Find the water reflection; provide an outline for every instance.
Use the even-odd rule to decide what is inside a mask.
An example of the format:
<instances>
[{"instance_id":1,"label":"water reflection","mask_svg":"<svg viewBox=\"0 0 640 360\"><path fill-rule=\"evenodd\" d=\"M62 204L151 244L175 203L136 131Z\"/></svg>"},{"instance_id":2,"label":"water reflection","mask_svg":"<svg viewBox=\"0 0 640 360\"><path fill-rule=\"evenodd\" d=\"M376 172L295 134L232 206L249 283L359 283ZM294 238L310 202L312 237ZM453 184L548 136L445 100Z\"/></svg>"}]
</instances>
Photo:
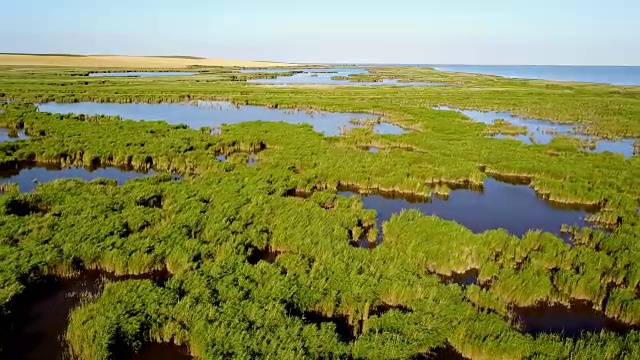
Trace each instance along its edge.
<instances>
[{"instance_id":1,"label":"water reflection","mask_svg":"<svg viewBox=\"0 0 640 360\"><path fill-rule=\"evenodd\" d=\"M586 148L585 150L598 153L607 151L621 154L628 158L634 155L634 139L629 138L617 140L613 140L597 139L597 137L580 134L573 124L563 124L542 120L515 116L507 112L487 112L472 110L465 110L443 106L434 108L438 110L446 110L459 112L476 121L491 125L495 120L500 119L505 120L516 126L526 127L526 135L496 135L495 138L507 138L516 139L526 144L538 143L541 144L548 144L556 135L566 135L593 143L593 148Z\"/></svg>"},{"instance_id":2,"label":"water reflection","mask_svg":"<svg viewBox=\"0 0 640 360\"><path fill-rule=\"evenodd\" d=\"M10 142L20 140L28 139L30 137L29 136L25 134L24 129L18 129L16 130L12 129L0 128L0 143L6 142Z\"/></svg>"},{"instance_id":3,"label":"water reflection","mask_svg":"<svg viewBox=\"0 0 640 360\"><path fill-rule=\"evenodd\" d=\"M87 181L93 180L99 178L112 179L117 181L120 186L127 181L133 179L147 177L157 173L153 169L145 172L113 167L93 168L76 167L64 168L56 166L32 165L10 169L3 169L0 173L0 185L10 183L17 183L21 192L30 192L34 190L38 184L45 183L64 178L78 178Z\"/></svg>"},{"instance_id":4,"label":"water reflection","mask_svg":"<svg viewBox=\"0 0 640 360\"><path fill-rule=\"evenodd\" d=\"M377 211L377 220L379 228L394 215L405 209L416 209L427 215L434 215L443 219L455 221L476 233L480 233L487 230L503 228L513 235L520 237L530 230L540 230L562 236L561 229L563 224L576 225L580 227L588 226L585 220L587 209L574 208L554 205L538 197L530 186L511 184L498 181L492 178L486 178L483 191L478 191L463 189L452 191L446 200L435 196L422 200L389 197L382 195L360 195L355 193L350 189L337 193L346 197L361 196L365 209L373 209ZM379 236L378 243L382 240Z\"/></svg>"},{"instance_id":5,"label":"water reflection","mask_svg":"<svg viewBox=\"0 0 640 360\"><path fill-rule=\"evenodd\" d=\"M402 82L395 79L385 79L381 81L365 81L367 82L352 81L346 78L352 75L365 75L369 73L368 69L360 68L321 68L317 69L281 69L268 71L260 70L241 70L241 72L248 73L265 73L296 72L290 76L279 76L275 78L257 79L248 80L247 82L265 84L280 84L284 85L293 84L316 84L339 85L364 86L382 86L386 85L403 86L438 86L444 84L425 82Z\"/></svg>"},{"instance_id":6,"label":"water reflection","mask_svg":"<svg viewBox=\"0 0 640 360\"><path fill-rule=\"evenodd\" d=\"M72 309L79 305L82 299L97 296L107 282L130 280L150 279L161 285L168 279L169 275L166 270L155 271L147 274L117 276L110 273L96 270L89 271L83 271L77 276L70 278L48 278L38 285L34 285L22 295L13 312L17 323L17 336L3 352L7 359L23 359L27 360L54 359L69 359L63 339L68 323L68 318Z\"/></svg>"},{"instance_id":7,"label":"water reflection","mask_svg":"<svg viewBox=\"0 0 640 360\"><path fill-rule=\"evenodd\" d=\"M576 337L580 336L582 332L599 332L604 329L618 333L624 333L630 331L633 327L607 317L604 312L594 309L590 303L574 300L567 306L559 304L552 305L544 304L538 306L525 308L517 307L512 310L515 315L515 322L524 332L532 334L547 333L557 333L562 332L567 336Z\"/></svg>"},{"instance_id":8,"label":"water reflection","mask_svg":"<svg viewBox=\"0 0 640 360\"><path fill-rule=\"evenodd\" d=\"M475 268L466 271L462 273L454 272L448 275L436 274L440 279L443 283L448 284L454 283L458 285L464 289L468 286L478 284L479 270Z\"/></svg>"},{"instance_id":9,"label":"water reflection","mask_svg":"<svg viewBox=\"0 0 640 360\"><path fill-rule=\"evenodd\" d=\"M640 67L636 66L574 66L546 65L544 66L534 65L436 65L427 65L437 70L480 74L500 76L509 78L540 79L556 81L587 82L621 85L640 85Z\"/></svg>"},{"instance_id":10,"label":"water reflection","mask_svg":"<svg viewBox=\"0 0 640 360\"><path fill-rule=\"evenodd\" d=\"M45 103L38 106L40 111L56 113L70 113L90 115L104 115L119 116L125 119L142 120L164 120L171 124L185 124L195 129L206 127L214 128L223 124L234 124L253 121L284 122L294 124L308 123L312 125L316 131L332 136L341 135L341 129L351 129L360 126L349 121L353 119L377 119L379 116L363 113L343 113L270 108L261 106L238 106L229 102L219 101L198 101L191 103L161 103L157 104L135 103L128 103L124 104L87 102L75 103ZM406 131L398 126L387 123L374 124L374 131L381 134L401 134Z\"/></svg>"}]
</instances>

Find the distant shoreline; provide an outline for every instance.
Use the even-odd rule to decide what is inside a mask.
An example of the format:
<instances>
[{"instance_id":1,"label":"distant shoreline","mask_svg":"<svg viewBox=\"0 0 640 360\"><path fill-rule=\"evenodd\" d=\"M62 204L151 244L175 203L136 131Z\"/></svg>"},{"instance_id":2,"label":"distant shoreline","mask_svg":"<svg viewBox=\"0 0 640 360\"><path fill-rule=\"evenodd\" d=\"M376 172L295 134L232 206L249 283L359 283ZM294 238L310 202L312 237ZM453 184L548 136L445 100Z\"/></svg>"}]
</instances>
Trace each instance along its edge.
<instances>
[{"instance_id":1,"label":"distant shoreline","mask_svg":"<svg viewBox=\"0 0 640 360\"><path fill-rule=\"evenodd\" d=\"M0 65L29 66L49 66L72 67L111 68L135 68L139 69L146 68L152 69L171 68L187 68L191 66L259 67L289 67L297 65L283 62L259 61L232 60L213 58L203 58L187 56L136 56L114 55L46 54L24 54L0 53Z\"/></svg>"}]
</instances>

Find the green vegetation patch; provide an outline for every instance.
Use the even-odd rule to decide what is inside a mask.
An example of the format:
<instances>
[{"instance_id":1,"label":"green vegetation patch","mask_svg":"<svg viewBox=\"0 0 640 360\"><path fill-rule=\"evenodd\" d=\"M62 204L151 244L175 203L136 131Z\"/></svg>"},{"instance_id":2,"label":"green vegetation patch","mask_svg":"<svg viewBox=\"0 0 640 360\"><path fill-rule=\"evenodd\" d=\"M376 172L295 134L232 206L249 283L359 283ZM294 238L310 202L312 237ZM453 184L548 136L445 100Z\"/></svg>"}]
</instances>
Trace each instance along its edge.
<instances>
[{"instance_id":1,"label":"green vegetation patch","mask_svg":"<svg viewBox=\"0 0 640 360\"><path fill-rule=\"evenodd\" d=\"M101 269L118 274L145 274L164 268L173 275L164 283L135 279L107 284L102 292L72 310L64 338L72 354L82 359L110 359L151 342L185 344L196 358L327 358L406 359L449 352L472 359L635 359L640 357L638 289L640 282L639 224L640 168L639 157L588 153L561 137L547 145L529 145L485 137L487 130L520 131L503 122L487 125L471 122L459 113L431 110L436 105L506 111L564 122L581 121L602 137L640 135L638 89L628 87L550 83L446 73L414 68L373 68L372 76L391 76L405 80L457 83L464 86L393 88L296 88L253 85L232 69L219 69L206 76L174 79L78 79L73 76L92 69L1 69L0 97L11 100L1 106L0 127L24 130L29 139L0 144L0 167L7 170L23 163L118 166L164 173L118 185L114 181L62 179L37 186L33 193L21 193L11 184L0 197L0 319L5 349L8 335L21 330L12 320L17 301L47 277L68 275L69 269ZM434 192L444 197L459 185L480 185L488 175L525 181L546 201L594 206L599 210L589 219L607 229L564 229L574 236L572 245L551 234L532 231L518 239L499 229L476 234L456 223L403 210L377 228L375 211L364 209L361 200L337 195L342 186L423 196ZM257 121L222 127L220 132L157 121L135 121L106 116L61 115L38 112L35 104L49 101L176 102L197 100L229 100L240 105L261 105L281 108L372 113L413 130L401 135L379 135L368 127L327 138L309 126ZM529 335L514 319L514 308L567 303L578 299L627 327L621 331L588 332L572 338L561 333ZM460 273L477 268L478 283L466 286L445 282L438 276ZM363 235L384 240L376 249L357 248L351 244ZM248 154L257 154L259 161L247 167ZM375 153L360 150L373 145L382 151ZM180 173L185 179L175 182L169 173Z\"/></svg>"}]
</instances>

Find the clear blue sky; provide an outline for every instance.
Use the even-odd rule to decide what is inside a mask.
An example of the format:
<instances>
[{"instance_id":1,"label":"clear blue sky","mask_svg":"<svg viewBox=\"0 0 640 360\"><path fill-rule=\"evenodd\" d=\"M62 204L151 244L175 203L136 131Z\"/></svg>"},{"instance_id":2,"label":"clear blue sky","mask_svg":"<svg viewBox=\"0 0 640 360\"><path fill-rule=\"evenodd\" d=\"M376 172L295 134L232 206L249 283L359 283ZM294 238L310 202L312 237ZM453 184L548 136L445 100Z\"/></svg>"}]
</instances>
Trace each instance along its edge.
<instances>
[{"instance_id":1,"label":"clear blue sky","mask_svg":"<svg viewBox=\"0 0 640 360\"><path fill-rule=\"evenodd\" d=\"M511 64L577 64L640 65L640 0L630 0L329 0L316 1L284 0L61 0L7 0L0 8L0 52L111 54L146 55L190 55L236 59L254 59L305 62Z\"/></svg>"}]
</instances>

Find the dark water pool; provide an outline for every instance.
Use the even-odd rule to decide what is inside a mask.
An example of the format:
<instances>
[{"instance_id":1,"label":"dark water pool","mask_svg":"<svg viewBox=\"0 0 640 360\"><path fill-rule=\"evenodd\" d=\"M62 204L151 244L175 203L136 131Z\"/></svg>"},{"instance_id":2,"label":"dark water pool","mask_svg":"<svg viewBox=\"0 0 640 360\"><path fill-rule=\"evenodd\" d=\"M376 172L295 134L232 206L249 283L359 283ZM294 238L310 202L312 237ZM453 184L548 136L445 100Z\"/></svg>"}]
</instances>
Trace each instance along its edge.
<instances>
[{"instance_id":1,"label":"dark water pool","mask_svg":"<svg viewBox=\"0 0 640 360\"><path fill-rule=\"evenodd\" d=\"M546 304L528 308L516 307L511 310L515 314L514 321L524 332L532 334L549 333L563 333L567 336L574 337L580 336L582 332L599 332L602 330L607 330L618 333L624 333L630 331L633 327L607 317L603 311L593 309L591 304L581 301L571 301L569 306L559 304L551 305Z\"/></svg>"},{"instance_id":2,"label":"dark water pool","mask_svg":"<svg viewBox=\"0 0 640 360\"><path fill-rule=\"evenodd\" d=\"M125 359L134 360L189 360L194 358L189 354L187 347L185 346L180 346L170 343L147 343L142 346L139 352L130 354L124 357Z\"/></svg>"},{"instance_id":3,"label":"dark water pool","mask_svg":"<svg viewBox=\"0 0 640 360\"><path fill-rule=\"evenodd\" d=\"M526 185L519 185L502 182L492 178L486 178L482 191L464 189L451 191L450 195L447 200L434 196L426 200L421 200L391 197L383 195L360 195L349 189L344 189L337 194L344 196L360 196L366 209L373 209L377 211L377 220L379 229L383 221L388 221L392 215L400 213L403 209L416 209L427 215L434 215L447 220L455 221L476 233L480 233L487 230L503 228L513 235L520 237L530 230L540 230L562 236L561 229L563 224L576 225L580 227L588 226L585 220L589 209L557 206L537 196L532 188Z\"/></svg>"},{"instance_id":4,"label":"dark water pool","mask_svg":"<svg viewBox=\"0 0 640 360\"><path fill-rule=\"evenodd\" d=\"M106 282L142 279L150 279L162 284L170 275L165 271L158 271L147 274L119 276L106 272L94 270L90 270L72 278L50 278L34 286L24 294L15 311L17 318L15 328L17 332L7 348L3 350L2 359L40 360L42 359L65 360L69 358L63 339L68 323L68 317L73 308L79 305L84 297L98 295ZM174 359L169 357L159 359ZM147 357L138 359L152 359Z\"/></svg>"},{"instance_id":5,"label":"dark water pool","mask_svg":"<svg viewBox=\"0 0 640 360\"><path fill-rule=\"evenodd\" d=\"M38 105L40 111L55 113L70 113L92 115L104 115L119 116L124 119L143 120L164 120L171 124L185 124L195 129L203 127L217 127L223 124L234 124L259 120L274 122L278 121L295 124L307 123L312 125L315 130L330 136L340 135L341 128L351 129L359 126L349 121L353 119L377 119L379 116L363 113L342 113L271 108L260 106L238 106L229 102L219 101L198 101L190 103L162 103L158 104L130 103L126 104L86 102L76 103L46 103ZM374 125L374 131L381 134L401 134L406 131L395 125L387 123L382 123Z\"/></svg>"},{"instance_id":6,"label":"dark water pool","mask_svg":"<svg viewBox=\"0 0 640 360\"><path fill-rule=\"evenodd\" d=\"M495 138L510 138L515 139L527 144L537 143L544 144L548 144L556 135L568 135L579 139L596 142L594 149L586 149L584 150L599 153L607 151L621 154L628 158L634 155L634 143L635 139L628 138L617 140L596 139L596 137L580 134L578 129L574 129L574 124L562 124L538 119L526 118L513 115L507 112L486 112L474 110L465 110L443 106L435 107L436 110L446 110L459 112L476 121L488 124L492 124L497 119L507 120L514 125L527 127L527 135L517 135L513 136L503 135L496 135Z\"/></svg>"},{"instance_id":7,"label":"dark water pool","mask_svg":"<svg viewBox=\"0 0 640 360\"><path fill-rule=\"evenodd\" d=\"M479 271L478 269L470 269L462 273L454 272L448 275L437 274L437 275L443 283L448 284L454 283L461 286L462 288L466 288L467 286L476 284L478 283Z\"/></svg>"},{"instance_id":8,"label":"dark water pool","mask_svg":"<svg viewBox=\"0 0 640 360\"><path fill-rule=\"evenodd\" d=\"M88 181L100 178L112 179L117 180L119 185L123 184L127 181L133 179L147 177L157 173L152 170L141 172L114 167L96 168L94 169L90 168L78 167L62 168L55 166L49 166L36 165L32 166L23 166L12 169L3 169L0 173L0 184L13 183L17 183L21 192L32 192L39 183L45 183L64 178L77 178Z\"/></svg>"}]
</instances>

